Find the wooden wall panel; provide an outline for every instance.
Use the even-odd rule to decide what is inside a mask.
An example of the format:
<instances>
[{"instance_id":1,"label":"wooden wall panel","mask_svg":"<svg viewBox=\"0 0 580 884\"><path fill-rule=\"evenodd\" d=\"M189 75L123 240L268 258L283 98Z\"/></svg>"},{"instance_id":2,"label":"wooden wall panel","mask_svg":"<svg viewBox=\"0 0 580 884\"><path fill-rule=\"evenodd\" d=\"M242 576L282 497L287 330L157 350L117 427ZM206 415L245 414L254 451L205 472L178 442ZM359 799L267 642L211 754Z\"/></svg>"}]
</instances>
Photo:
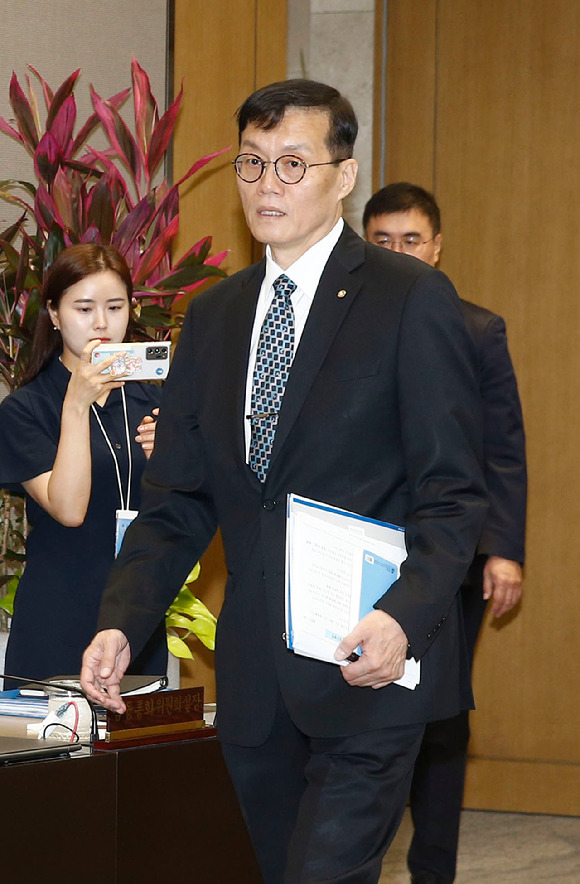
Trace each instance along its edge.
<instances>
[{"instance_id":1,"label":"wooden wall panel","mask_svg":"<svg viewBox=\"0 0 580 884\"><path fill-rule=\"evenodd\" d=\"M177 252L182 253L207 233L213 236L215 252L231 248L227 269L238 269L246 263L250 242L237 202L237 192L234 173L228 162L235 156L236 134L234 113L254 84L255 19L255 0L238 0L235 16L229 4L217 3L208 4L195 0L176 0L174 74L176 95L183 80L184 95L174 143L174 178L178 179L200 156L231 145L232 151L213 161L195 176L192 183L182 188L180 232Z\"/></svg>"},{"instance_id":2,"label":"wooden wall panel","mask_svg":"<svg viewBox=\"0 0 580 884\"><path fill-rule=\"evenodd\" d=\"M286 78L286 0L238 0L234 3L205 3L200 0L175 0L174 77L176 95L183 79L184 95L174 143L174 180L178 179L201 156L231 144L231 150L205 167L181 192L180 231L176 252L181 255L194 243L209 233L213 236L213 251L231 250L224 267L230 274L253 261L254 247L240 208L234 171L229 162L237 154L237 133L234 112L251 92L269 82ZM196 590L213 612L218 614L223 598L225 571L221 542L218 537L202 560L202 572ZM182 663L182 676L185 684L205 684L207 700L215 699L215 682L213 672L213 655L194 641L195 663Z\"/></svg>"},{"instance_id":3,"label":"wooden wall panel","mask_svg":"<svg viewBox=\"0 0 580 884\"><path fill-rule=\"evenodd\" d=\"M408 83L422 72L408 43L417 22L417 3L388 0L389 45L398 43L398 64L391 64L388 177L421 180L415 138L431 139L421 155L433 155L433 187L442 210L444 238L441 268L450 276L462 296L499 312L506 318L511 352L520 386L528 438L529 508L524 600L520 610L505 623L485 622L476 657L474 683L478 711L473 715L466 806L554 813L580 813L580 706L578 696L580 609L577 586L580 569L580 470L577 453L580 436L580 349L577 343L580 325L580 250L578 244L580 177L580 5L561 0L516 0L508 4L495 0L438 0L435 4L435 93L433 101L433 127L415 125L416 110L404 106L400 96L409 94Z\"/></svg>"},{"instance_id":4,"label":"wooden wall panel","mask_svg":"<svg viewBox=\"0 0 580 884\"><path fill-rule=\"evenodd\" d=\"M205 167L182 192L181 224L177 253L182 253L201 237L210 233L214 239L214 251L231 250L225 266L230 273L248 264L252 255L252 244L239 203L234 173L230 163L237 153L237 133L234 113L250 92L271 81L285 78L286 56L286 3L281 0L237 0L234 6L226 3L205 3L200 0L175 0L174 76L176 95L183 80L184 96L174 144L174 178L178 179L200 156L231 145L231 150Z\"/></svg>"},{"instance_id":5,"label":"wooden wall panel","mask_svg":"<svg viewBox=\"0 0 580 884\"><path fill-rule=\"evenodd\" d=\"M386 90L386 131L380 135L386 140L385 183L396 181L410 181L431 190L434 186L436 100L436 12L437 0L423 0L419 3L410 3L406 0L387 0L387 35L386 80L382 88ZM382 1L378 0L376 9L377 25L382 25Z\"/></svg>"}]
</instances>

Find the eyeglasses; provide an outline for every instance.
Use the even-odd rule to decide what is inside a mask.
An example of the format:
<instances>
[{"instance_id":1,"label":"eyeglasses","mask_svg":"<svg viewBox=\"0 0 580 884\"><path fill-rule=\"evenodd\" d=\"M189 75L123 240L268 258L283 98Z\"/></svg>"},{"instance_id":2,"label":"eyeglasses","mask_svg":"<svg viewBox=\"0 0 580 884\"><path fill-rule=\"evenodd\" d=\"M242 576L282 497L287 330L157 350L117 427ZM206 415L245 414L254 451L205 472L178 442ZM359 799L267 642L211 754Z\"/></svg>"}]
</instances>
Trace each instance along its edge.
<instances>
[{"instance_id":1,"label":"eyeglasses","mask_svg":"<svg viewBox=\"0 0 580 884\"><path fill-rule=\"evenodd\" d=\"M421 245L431 243L435 237L432 237L427 240L422 240L418 234L408 234L403 236L398 240L386 235L374 240L374 244L391 249L399 245L403 251L408 251L412 252L418 249Z\"/></svg>"},{"instance_id":2,"label":"eyeglasses","mask_svg":"<svg viewBox=\"0 0 580 884\"><path fill-rule=\"evenodd\" d=\"M307 163L295 155L284 155L273 161L266 161L253 154L245 153L237 156L232 162L235 168L236 173L240 179L248 183L253 183L259 180L262 176L266 167L270 164L274 165L274 170L278 178L282 183L290 185L299 183L304 177L308 169L316 166L335 165L342 162L347 158L337 159L332 161L317 163Z\"/></svg>"}]
</instances>

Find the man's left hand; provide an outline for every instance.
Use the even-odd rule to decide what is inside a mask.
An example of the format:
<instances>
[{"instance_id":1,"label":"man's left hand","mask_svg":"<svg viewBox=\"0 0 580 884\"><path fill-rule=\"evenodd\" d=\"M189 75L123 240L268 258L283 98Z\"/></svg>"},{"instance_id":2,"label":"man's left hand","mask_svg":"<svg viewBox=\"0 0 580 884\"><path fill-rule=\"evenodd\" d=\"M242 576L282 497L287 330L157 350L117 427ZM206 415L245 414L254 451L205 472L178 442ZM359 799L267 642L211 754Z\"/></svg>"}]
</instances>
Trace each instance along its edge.
<instances>
[{"instance_id":1,"label":"man's left hand","mask_svg":"<svg viewBox=\"0 0 580 884\"><path fill-rule=\"evenodd\" d=\"M359 660L342 667L343 678L352 686L371 687L377 689L385 686L403 676L408 644L407 637L398 622L384 611L374 610L363 618L349 635L345 637L338 647L334 655L336 660L344 660L360 646L362 654Z\"/></svg>"},{"instance_id":2,"label":"man's left hand","mask_svg":"<svg viewBox=\"0 0 580 884\"><path fill-rule=\"evenodd\" d=\"M522 568L519 562L509 560L496 556L489 556L484 567L483 576L483 599L491 599L490 608L494 617L498 618L512 609L520 600L522 592Z\"/></svg>"}]
</instances>

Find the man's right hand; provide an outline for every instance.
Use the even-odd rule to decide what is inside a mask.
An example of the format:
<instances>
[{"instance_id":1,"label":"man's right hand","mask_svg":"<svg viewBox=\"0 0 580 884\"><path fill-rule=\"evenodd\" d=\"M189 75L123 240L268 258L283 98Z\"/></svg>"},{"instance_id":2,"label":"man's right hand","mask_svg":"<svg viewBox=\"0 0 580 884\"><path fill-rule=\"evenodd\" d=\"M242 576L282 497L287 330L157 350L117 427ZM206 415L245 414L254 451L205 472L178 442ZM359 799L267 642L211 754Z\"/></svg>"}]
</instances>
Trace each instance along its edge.
<instances>
[{"instance_id":1,"label":"man's right hand","mask_svg":"<svg viewBox=\"0 0 580 884\"><path fill-rule=\"evenodd\" d=\"M83 657L81 675L81 687L93 701L112 711L122 714L127 709L120 695L120 682L130 662L131 654L128 640L122 631L115 629L108 629L98 633L84 652Z\"/></svg>"}]
</instances>

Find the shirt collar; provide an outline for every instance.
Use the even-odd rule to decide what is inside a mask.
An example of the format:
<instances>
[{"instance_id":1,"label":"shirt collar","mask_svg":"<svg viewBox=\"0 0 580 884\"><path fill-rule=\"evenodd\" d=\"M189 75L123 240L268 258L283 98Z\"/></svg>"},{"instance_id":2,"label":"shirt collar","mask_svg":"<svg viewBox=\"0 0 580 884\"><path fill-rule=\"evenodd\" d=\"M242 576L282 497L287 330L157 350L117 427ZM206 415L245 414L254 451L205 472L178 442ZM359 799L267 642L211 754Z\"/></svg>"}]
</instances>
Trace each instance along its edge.
<instances>
[{"instance_id":1,"label":"shirt collar","mask_svg":"<svg viewBox=\"0 0 580 884\"><path fill-rule=\"evenodd\" d=\"M312 246L296 261L285 270L282 270L272 257L270 246L266 246L266 268L264 280L267 292L275 280L282 274L286 275L305 293L312 299L318 286L322 273L331 254L344 228L344 219L340 217L330 232Z\"/></svg>"}]
</instances>

